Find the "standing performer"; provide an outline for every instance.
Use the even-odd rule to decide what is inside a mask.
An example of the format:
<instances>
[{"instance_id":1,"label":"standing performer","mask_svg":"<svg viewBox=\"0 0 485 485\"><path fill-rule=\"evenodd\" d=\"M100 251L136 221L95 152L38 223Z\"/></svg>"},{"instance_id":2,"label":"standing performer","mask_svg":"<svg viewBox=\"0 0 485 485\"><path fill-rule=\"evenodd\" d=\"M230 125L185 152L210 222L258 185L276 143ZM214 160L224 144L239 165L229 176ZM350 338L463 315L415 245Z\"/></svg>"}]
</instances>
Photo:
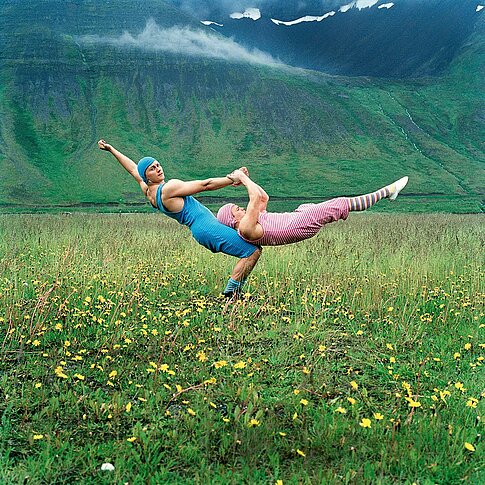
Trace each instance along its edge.
<instances>
[{"instance_id":1,"label":"standing performer","mask_svg":"<svg viewBox=\"0 0 485 485\"><path fill-rule=\"evenodd\" d=\"M163 169L158 161L151 157L144 157L137 164L105 141L101 139L98 143L99 148L111 153L128 173L133 176L152 206L190 229L194 238L203 246L215 253L219 252L241 258L234 268L224 291L225 296L230 297L239 294L247 278L257 262L261 254L261 248L249 243L241 238L236 231L218 222L212 212L192 196L197 193L207 191L216 190L240 182L229 176L202 180L186 181L172 179L166 182ZM244 173L241 169L236 172Z\"/></svg>"},{"instance_id":2,"label":"standing performer","mask_svg":"<svg viewBox=\"0 0 485 485\"><path fill-rule=\"evenodd\" d=\"M228 227L237 229L240 236L246 241L263 246L272 246L289 244L307 239L317 234L324 225L341 219L346 220L350 211L361 211L365 210L383 198L395 200L400 191L405 187L408 181L407 176L373 193L355 197L341 197L317 204L302 204L292 213L277 213L267 212L266 209L269 198L265 191L239 169L229 175L237 182L241 182L247 189L250 200L246 210L234 204L227 204L221 207L217 214L217 219Z\"/></svg>"}]
</instances>

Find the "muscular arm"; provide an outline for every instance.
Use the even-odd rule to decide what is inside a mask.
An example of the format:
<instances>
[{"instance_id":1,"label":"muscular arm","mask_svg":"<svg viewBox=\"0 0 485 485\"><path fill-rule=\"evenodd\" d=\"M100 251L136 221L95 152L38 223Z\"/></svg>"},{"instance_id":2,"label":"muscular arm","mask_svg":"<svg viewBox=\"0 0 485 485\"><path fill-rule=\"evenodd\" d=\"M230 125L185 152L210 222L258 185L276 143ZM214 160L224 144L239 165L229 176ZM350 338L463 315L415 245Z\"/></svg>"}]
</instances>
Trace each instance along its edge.
<instances>
[{"instance_id":1,"label":"muscular arm","mask_svg":"<svg viewBox=\"0 0 485 485\"><path fill-rule=\"evenodd\" d=\"M197 180L185 182L177 179L172 179L165 185L163 190L164 194L164 198L170 198L187 196L202 192L215 190L226 187L233 184L233 179L226 177L219 177L217 178L211 178L203 180Z\"/></svg>"},{"instance_id":2,"label":"muscular arm","mask_svg":"<svg viewBox=\"0 0 485 485\"><path fill-rule=\"evenodd\" d=\"M99 140L98 143L98 147L102 150L110 152L117 160L120 164L129 174L133 176L139 185L145 195L148 187L146 183L142 180L137 170L137 166L135 162L112 146L103 140Z\"/></svg>"},{"instance_id":3,"label":"muscular arm","mask_svg":"<svg viewBox=\"0 0 485 485\"><path fill-rule=\"evenodd\" d=\"M262 237L264 233L262 226L258 222L259 214L266 209L269 197L262 187L254 182L246 175L237 171L237 174L241 182L247 189L249 198L249 202L244 216L239 223L239 229L242 235L247 239L252 240L256 240Z\"/></svg>"},{"instance_id":4,"label":"muscular arm","mask_svg":"<svg viewBox=\"0 0 485 485\"><path fill-rule=\"evenodd\" d=\"M248 192L249 200L249 204L247 210L248 212L251 206L258 210L258 213L266 210L267 204L269 200L269 197L262 187L257 184L253 181L245 174L240 174L239 178L241 182L246 188Z\"/></svg>"}]
</instances>

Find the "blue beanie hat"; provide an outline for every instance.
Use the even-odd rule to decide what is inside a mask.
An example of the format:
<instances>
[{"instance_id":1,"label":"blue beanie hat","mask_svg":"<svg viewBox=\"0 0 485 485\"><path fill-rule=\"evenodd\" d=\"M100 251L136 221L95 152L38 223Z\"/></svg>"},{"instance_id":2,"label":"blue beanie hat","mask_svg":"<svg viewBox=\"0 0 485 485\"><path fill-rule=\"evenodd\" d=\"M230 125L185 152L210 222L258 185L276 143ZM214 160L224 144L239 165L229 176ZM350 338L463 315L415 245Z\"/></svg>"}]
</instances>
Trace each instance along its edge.
<instances>
[{"instance_id":1,"label":"blue beanie hat","mask_svg":"<svg viewBox=\"0 0 485 485\"><path fill-rule=\"evenodd\" d=\"M147 182L147 177L146 179L145 173L147 169L152 163L156 161L153 157L145 157L141 159L140 159L137 165L137 169L140 176L143 180L146 184Z\"/></svg>"}]
</instances>

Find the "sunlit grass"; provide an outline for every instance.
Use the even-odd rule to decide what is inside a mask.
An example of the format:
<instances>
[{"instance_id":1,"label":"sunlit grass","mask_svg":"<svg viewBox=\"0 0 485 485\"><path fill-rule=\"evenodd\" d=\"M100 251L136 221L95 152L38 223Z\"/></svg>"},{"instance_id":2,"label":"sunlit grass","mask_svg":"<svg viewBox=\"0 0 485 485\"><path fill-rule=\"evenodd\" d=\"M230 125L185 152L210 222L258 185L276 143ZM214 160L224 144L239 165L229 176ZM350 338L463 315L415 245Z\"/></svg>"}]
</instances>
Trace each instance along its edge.
<instances>
[{"instance_id":1,"label":"sunlit grass","mask_svg":"<svg viewBox=\"0 0 485 485\"><path fill-rule=\"evenodd\" d=\"M210 253L193 242L187 230L156 215L0 216L0 337L2 358L0 380L0 483L22 483L27 475L31 483L181 483L185 482L220 483L379 483L480 483L483 479L484 346L483 221L480 216L351 215L348 221L327 226L317 237L294 246L266 248L241 301L227 308L219 295L235 259ZM114 471L101 471L102 463L113 463Z\"/></svg>"}]
</instances>

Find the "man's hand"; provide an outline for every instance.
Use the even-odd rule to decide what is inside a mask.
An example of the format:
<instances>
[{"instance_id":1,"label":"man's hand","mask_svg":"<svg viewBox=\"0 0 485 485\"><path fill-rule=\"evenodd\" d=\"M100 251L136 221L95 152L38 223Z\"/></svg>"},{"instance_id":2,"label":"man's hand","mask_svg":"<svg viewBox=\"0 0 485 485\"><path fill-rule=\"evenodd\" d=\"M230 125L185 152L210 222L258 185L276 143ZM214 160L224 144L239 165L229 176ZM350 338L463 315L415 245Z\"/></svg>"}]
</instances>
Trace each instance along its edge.
<instances>
[{"instance_id":1,"label":"man's hand","mask_svg":"<svg viewBox=\"0 0 485 485\"><path fill-rule=\"evenodd\" d=\"M249 173L247 168L245 167L241 167L227 175L227 177L234 181L233 182L232 186L238 186L242 184L241 180L241 176L249 176Z\"/></svg>"},{"instance_id":2,"label":"man's hand","mask_svg":"<svg viewBox=\"0 0 485 485\"><path fill-rule=\"evenodd\" d=\"M235 170L231 173L226 176L233 181L232 186L237 186L241 185L241 176L243 176L245 175L243 171L240 169L236 169L238 170Z\"/></svg>"},{"instance_id":3,"label":"man's hand","mask_svg":"<svg viewBox=\"0 0 485 485\"><path fill-rule=\"evenodd\" d=\"M98 141L98 146L101 150L110 151L112 147L111 145L107 143L102 139Z\"/></svg>"}]
</instances>

